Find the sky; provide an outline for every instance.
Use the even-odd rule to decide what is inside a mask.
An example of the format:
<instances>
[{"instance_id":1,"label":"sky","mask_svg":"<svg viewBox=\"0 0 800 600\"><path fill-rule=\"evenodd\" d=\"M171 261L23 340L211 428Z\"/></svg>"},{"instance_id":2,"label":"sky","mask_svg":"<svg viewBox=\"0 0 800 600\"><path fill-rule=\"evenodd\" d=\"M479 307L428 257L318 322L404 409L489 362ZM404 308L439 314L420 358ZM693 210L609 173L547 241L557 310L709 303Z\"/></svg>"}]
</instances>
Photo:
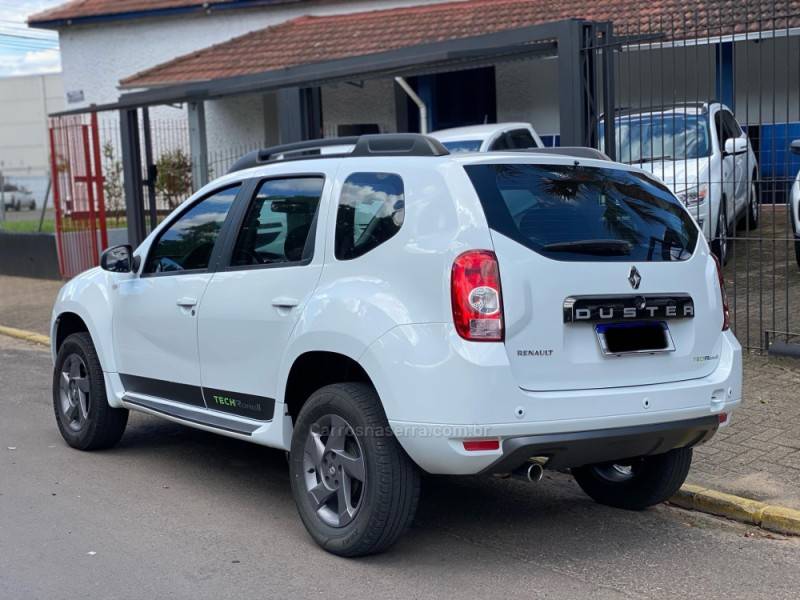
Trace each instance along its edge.
<instances>
[{"instance_id":1,"label":"sky","mask_svg":"<svg viewBox=\"0 0 800 600\"><path fill-rule=\"evenodd\" d=\"M26 24L27 17L34 13L63 3L67 0L0 0L0 77L60 71L60 59L57 33L53 31L28 28Z\"/></svg>"}]
</instances>

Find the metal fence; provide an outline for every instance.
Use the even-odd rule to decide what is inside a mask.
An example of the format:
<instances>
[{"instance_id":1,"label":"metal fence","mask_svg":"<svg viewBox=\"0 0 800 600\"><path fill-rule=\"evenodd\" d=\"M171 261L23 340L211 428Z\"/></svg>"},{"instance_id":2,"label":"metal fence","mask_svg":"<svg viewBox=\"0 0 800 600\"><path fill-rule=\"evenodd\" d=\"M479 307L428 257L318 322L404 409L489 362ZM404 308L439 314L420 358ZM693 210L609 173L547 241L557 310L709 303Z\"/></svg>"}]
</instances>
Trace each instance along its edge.
<instances>
[{"instance_id":1,"label":"metal fence","mask_svg":"<svg viewBox=\"0 0 800 600\"><path fill-rule=\"evenodd\" d=\"M790 153L790 142L800 138L800 0L745 0L737 3L716 3L729 9L713 13L702 2L669 17L630 16L630 5L625 2L615 23L586 22L583 49L576 43L574 51L581 59L581 83L586 89L582 108L559 106L561 117L568 111L581 126L581 138L621 161L635 164L658 176L688 205L715 251L723 260L735 334L748 349L767 350L774 341L800 343L800 255L790 208L791 190L800 167L800 156ZM179 119L151 118L146 108L142 110L134 162L141 171L143 211L149 230L193 191L188 121L182 110ZM115 113L101 116L98 127L103 191L111 228L124 228L124 188L119 119ZM236 159L254 148L232 139L221 146L217 139L208 152L209 177L222 176Z\"/></svg>"},{"instance_id":2,"label":"metal fence","mask_svg":"<svg viewBox=\"0 0 800 600\"><path fill-rule=\"evenodd\" d=\"M800 343L800 244L796 241L789 196L800 166L800 157L789 150L792 141L800 138L800 13L795 2L748 2L730 3L730 12L712 14L689 11L666 18L650 18L614 24L614 37L589 44L584 51L605 54L611 61L609 68L592 71L596 89L604 89L593 132L596 145L620 161L635 164L658 176L685 202L697 220L716 254L725 262L724 272L730 300L732 327L745 347L764 351L775 341Z\"/></svg>"},{"instance_id":3,"label":"metal fence","mask_svg":"<svg viewBox=\"0 0 800 600\"><path fill-rule=\"evenodd\" d=\"M103 178L100 165L100 147L96 114L65 117L51 120L49 131L53 194L56 222L56 236L60 274L64 277L71 277L86 269L98 264L99 253L107 244Z\"/></svg>"}]
</instances>

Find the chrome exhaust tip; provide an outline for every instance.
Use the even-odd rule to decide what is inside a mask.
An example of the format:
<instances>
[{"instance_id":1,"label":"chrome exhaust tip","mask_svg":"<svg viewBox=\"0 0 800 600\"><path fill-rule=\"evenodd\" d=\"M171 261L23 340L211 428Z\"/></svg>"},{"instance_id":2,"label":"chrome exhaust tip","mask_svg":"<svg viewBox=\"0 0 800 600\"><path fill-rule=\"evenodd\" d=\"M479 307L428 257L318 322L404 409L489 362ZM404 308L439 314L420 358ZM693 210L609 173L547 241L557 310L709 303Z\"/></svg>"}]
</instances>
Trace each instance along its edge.
<instances>
[{"instance_id":1,"label":"chrome exhaust tip","mask_svg":"<svg viewBox=\"0 0 800 600\"><path fill-rule=\"evenodd\" d=\"M540 463L536 462L532 462L528 467L526 475L529 482L533 483L537 483L542 480L544 471L543 467Z\"/></svg>"}]
</instances>

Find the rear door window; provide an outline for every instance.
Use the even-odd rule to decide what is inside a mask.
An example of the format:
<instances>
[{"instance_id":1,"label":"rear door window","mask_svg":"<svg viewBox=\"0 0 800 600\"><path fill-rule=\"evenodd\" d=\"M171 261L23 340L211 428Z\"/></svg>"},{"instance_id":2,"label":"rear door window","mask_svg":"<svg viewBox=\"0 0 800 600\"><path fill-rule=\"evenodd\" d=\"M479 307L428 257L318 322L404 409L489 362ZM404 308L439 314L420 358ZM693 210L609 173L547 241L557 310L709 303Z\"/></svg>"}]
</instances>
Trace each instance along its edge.
<instances>
[{"instance_id":1,"label":"rear door window","mask_svg":"<svg viewBox=\"0 0 800 600\"><path fill-rule=\"evenodd\" d=\"M313 249L313 226L324 183L323 177L293 177L282 179L272 179L262 182L250 205L242 227L238 235L231 262L231 266L251 266L295 263L310 259Z\"/></svg>"},{"instance_id":2,"label":"rear door window","mask_svg":"<svg viewBox=\"0 0 800 600\"><path fill-rule=\"evenodd\" d=\"M551 259L569 261L626 261L651 262L685 260L691 256L697 244L698 230L692 219L667 188L643 175L625 170L565 165L488 164L465 167L481 201L490 228Z\"/></svg>"}]
</instances>

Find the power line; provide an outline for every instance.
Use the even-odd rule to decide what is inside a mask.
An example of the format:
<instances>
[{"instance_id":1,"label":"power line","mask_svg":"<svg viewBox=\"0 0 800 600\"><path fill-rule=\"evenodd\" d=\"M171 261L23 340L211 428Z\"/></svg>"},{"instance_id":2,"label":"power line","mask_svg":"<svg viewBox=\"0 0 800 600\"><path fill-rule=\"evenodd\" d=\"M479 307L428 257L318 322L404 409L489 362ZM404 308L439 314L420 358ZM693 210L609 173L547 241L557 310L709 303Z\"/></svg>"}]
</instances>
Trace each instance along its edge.
<instances>
[{"instance_id":1,"label":"power line","mask_svg":"<svg viewBox=\"0 0 800 600\"><path fill-rule=\"evenodd\" d=\"M44 42L55 41L57 42L57 39L49 39L32 36L21 35L16 33L9 33L5 32L0 28L0 36L16 38L25 40L42 41Z\"/></svg>"},{"instance_id":2,"label":"power line","mask_svg":"<svg viewBox=\"0 0 800 600\"><path fill-rule=\"evenodd\" d=\"M0 25L0 33L4 33L6 34L33 40L51 41L58 40L58 36L47 36L29 35L23 30L18 29L10 28Z\"/></svg>"},{"instance_id":3,"label":"power line","mask_svg":"<svg viewBox=\"0 0 800 600\"><path fill-rule=\"evenodd\" d=\"M4 40L0 39L0 48L10 49L41 50L59 49L59 45L49 45L33 44L8 40Z\"/></svg>"},{"instance_id":4,"label":"power line","mask_svg":"<svg viewBox=\"0 0 800 600\"><path fill-rule=\"evenodd\" d=\"M4 43L0 42L0 51L25 51L32 52L53 51L57 51L59 50L58 46L43 46L19 45L11 43Z\"/></svg>"}]
</instances>

